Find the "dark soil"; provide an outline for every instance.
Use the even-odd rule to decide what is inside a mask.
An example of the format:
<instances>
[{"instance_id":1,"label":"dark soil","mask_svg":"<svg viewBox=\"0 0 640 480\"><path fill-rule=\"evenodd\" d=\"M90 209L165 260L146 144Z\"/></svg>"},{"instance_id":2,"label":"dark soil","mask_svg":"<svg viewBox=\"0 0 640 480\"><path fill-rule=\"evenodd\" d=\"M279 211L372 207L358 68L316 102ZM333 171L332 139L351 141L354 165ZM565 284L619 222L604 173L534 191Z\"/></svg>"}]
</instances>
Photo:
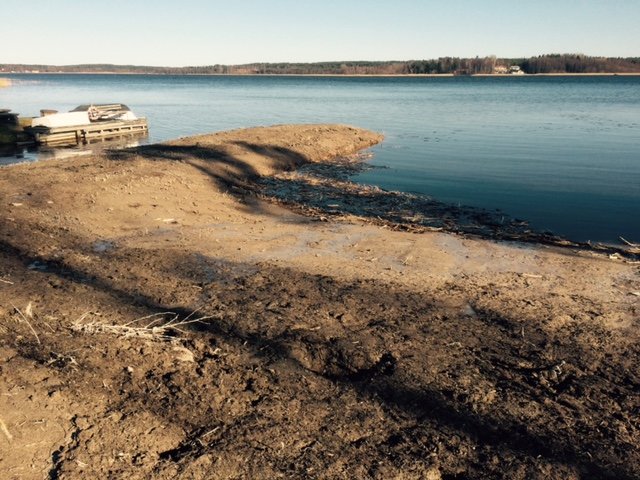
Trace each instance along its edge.
<instances>
[{"instance_id":1,"label":"dark soil","mask_svg":"<svg viewBox=\"0 0 640 480\"><path fill-rule=\"evenodd\" d=\"M0 474L1 478L218 479L298 478L323 479L640 479L640 349L638 341L640 272L634 263L597 255L461 239L450 234L393 232L375 226L317 222L232 194L241 174L228 157L225 168L202 156L202 145L166 150L180 159L74 160L56 168L41 164L3 170L1 202L8 207L0 220ZM306 129L290 127L295 139L284 136L287 146L316 140ZM348 144L354 132L338 129L317 134ZM258 162L266 150L252 148ZM264 142L270 131L257 130ZM158 329L174 318L173 328Z\"/></svg>"}]
</instances>

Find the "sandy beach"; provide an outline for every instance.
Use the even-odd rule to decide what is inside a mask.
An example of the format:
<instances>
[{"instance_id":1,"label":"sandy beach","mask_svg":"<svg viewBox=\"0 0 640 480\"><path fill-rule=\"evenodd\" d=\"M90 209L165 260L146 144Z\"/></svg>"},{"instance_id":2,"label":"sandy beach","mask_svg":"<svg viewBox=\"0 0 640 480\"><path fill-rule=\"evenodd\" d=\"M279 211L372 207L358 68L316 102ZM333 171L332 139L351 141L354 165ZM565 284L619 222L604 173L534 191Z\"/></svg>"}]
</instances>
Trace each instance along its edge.
<instances>
[{"instance_id":1,"label":"sandy beach","mask_svg":"<svg viewBox=\"0 0 640 480\"><path fill-rule=\"evenodd\" d=\"M361 151L384 140L378 133L342 125L285 125L223 132L94 156L0 168L0 431L0 477L9 479L150 478L158 479L301 478L336 479L631 479L640 477L640 265L635 257L577 248L491 240L448 224L419 229L395 228L394 219L347 208L358 200L374 205L388 194L373 188L337 200L321 210L316 203L296 204L290 193L304 190L306 197L326 199L327 185L346 193L348 181L334 172L360 161Z\"/></svg>"}]
</instances>

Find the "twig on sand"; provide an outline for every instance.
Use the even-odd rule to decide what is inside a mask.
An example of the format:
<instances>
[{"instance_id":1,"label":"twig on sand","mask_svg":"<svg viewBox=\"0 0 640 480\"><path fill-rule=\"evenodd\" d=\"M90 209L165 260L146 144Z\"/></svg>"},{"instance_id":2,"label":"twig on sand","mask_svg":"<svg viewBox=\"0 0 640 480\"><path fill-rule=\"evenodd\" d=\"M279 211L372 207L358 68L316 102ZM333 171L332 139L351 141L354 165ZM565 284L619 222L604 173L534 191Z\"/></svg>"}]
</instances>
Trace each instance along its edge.
<instances>
[{"instance_id":1,"label":"twig on sand","mask_svg":"<svg viewBox=\"0 0 640 480\"><path fill-rule=\"evenodd\" d=\"M522 273L521 276L525 278L538 279L542 279L543 277L543 276L538 274Z\"/></svg>"},{"instance_id":2,"label":"twig on sand","mask_svg":"<svg viewBox=\"0 0 640 480\"><path fill-rule=\"evenodd\" d=\"M74 331L90 334L101 333L105 333L128 338L134 337L152 340L176 340L170 333L172 332L187 333L181 328L187 325L195 323L199 323L214 317L206 316L193 319L191 317L199 310L196 310L183 320L179 320L179 315L173 312L162 312L135 319L125 324L120 325L116 324L108 324L104 322L97 321L89 322L84 321L89 313L84 314L72 324L71 329Z\"/></svg>"},{"instance_id":3,"label":"twig on sand","mask_svg":"<svg viewBox=\"0 0 640 480\"><path fill-rule=\"evenodd\" d=\"M14 285L14 282L13 282L6 280L0 278L0 282L3 283L11 285Z\"/></svg>"},{"instance_id":4,"label":"twig on sand","mask_svg":"<svg viewBox=\"0 0 640 480\"><path fill-rule=\"evenodd\" d=\"M27 318L28 317L33 319L33 314L32 305L30 301L25 310L26 315L22 313L22 312L19 308L12 304L11 305L20 316L26 323L29 327L36 339L38 344L42 344L37 333Z\"/></svg>"},{"instance_id":5,"label":"twig on sand","mask_svg":"<svg viewBox=\"0 0 640 480\"><path fill-rule=\"evenodd\" d=\"M2 419L0 417L0 429L2 432L6 437L9 442L10 442L13 440L13 436L12 435L9 431L6 425Z\"/></svg>"},{"instance_id":6,"label":"twig on sand","mask_svg":"<svg viewBox=\"0 0 640 480\"><path fill-rule=\"evenodd\" d=\"M634 243L627 240L624 237L620 236L619 237L619 238L622 242L631 247L636 248L640 248L640 244Z\"/></svg>"}]
</instances>

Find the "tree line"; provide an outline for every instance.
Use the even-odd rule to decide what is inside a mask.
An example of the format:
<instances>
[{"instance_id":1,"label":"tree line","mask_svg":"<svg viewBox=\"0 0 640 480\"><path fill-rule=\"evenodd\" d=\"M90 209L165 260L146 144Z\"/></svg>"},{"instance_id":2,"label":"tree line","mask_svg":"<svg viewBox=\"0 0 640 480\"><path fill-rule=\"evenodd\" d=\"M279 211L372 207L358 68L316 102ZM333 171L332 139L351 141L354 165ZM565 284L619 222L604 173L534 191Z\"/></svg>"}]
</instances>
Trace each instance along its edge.
<instances>
[{"instance_id":1,"label":"tree line","mask_svg":"<svg viewBox=\"0 0 640 480\"><path fill-rule=\"evenodd\" d=\"M640 72L640 58L613 58L591 57L583 55L579 55L553 54L534 57L525 60L521 63L521 67L525 72L530 74L549 73L581 73L585 74L594 73L636 73Z\"/></svg>"},{"instance_id":2,"label":"tree line","mask_svg":"<svg viewBox=\"0 0 640 480\"><path fill-rule=\"evenodd\" d=\"M551 54L528 58L497 58L493 56L469 58L445 57L430 60L388 61L317 62L313 63L256 63L237 65L223 65L219 64L204 66L169 67L101 64L87 64L62 66L13 64L0 64L0 72L80 73L112 73L182 75L214 74L227 75L261 75L278 74L301 75L398 75L442 74L468 75L500 73L516 67L528 74L563 73L640 73L640 58L593 57L580 54Z\"/></svg>"}]
</instances>

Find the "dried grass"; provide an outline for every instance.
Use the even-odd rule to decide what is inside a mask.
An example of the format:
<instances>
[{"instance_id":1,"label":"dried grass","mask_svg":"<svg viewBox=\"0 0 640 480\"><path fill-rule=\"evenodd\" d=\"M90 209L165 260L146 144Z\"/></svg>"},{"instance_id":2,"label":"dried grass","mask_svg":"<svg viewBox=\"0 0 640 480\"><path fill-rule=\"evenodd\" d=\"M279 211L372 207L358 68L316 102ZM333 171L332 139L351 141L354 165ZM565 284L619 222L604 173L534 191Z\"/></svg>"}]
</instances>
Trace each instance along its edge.
<instances>
[{"instance_id":1,"label":"dried grass","mask_svg":"<svg viewBox=\"0 0 640 480\"><path fill-rule=\"evenodd\" d=\"M138 338L157 341L176 341L175 333L187 334L183 327L196 323L201 323L213 317L207 316L196 318L192 318L197 310L181 321L179 315L173 312L163 312L154 314L139 318L125 324L112 324L101 321L86 321L89 313L84 314L72 324L71 328L73 331L87 334L107 334L127 338Z\"/></svg>"},{"instance_id":2,"label":"dried grass","mask_svg":"<svg viewBox=\"0 0 640 480\"><path fill-rule=\"evenodd\" d=\"M26 323L36 339L37 343L42 344L37 333L28 319L34 320L34 314L32 304L30 301L26 308L24 313L17 307L15 305L11 304L14 309L18 314L23 322L27 322Z\"/></svg>"},{"instance_id":3,"label":"dried grass","mask_svg":"<svg viewBox=\"0 0 640 480\"><path fill-rule=\"evenodd\" d=\"M2 419L0 417L0 429L10 443L13 439L13 436L9 431L6 425Z\"/></svg>"}]
</instances>

